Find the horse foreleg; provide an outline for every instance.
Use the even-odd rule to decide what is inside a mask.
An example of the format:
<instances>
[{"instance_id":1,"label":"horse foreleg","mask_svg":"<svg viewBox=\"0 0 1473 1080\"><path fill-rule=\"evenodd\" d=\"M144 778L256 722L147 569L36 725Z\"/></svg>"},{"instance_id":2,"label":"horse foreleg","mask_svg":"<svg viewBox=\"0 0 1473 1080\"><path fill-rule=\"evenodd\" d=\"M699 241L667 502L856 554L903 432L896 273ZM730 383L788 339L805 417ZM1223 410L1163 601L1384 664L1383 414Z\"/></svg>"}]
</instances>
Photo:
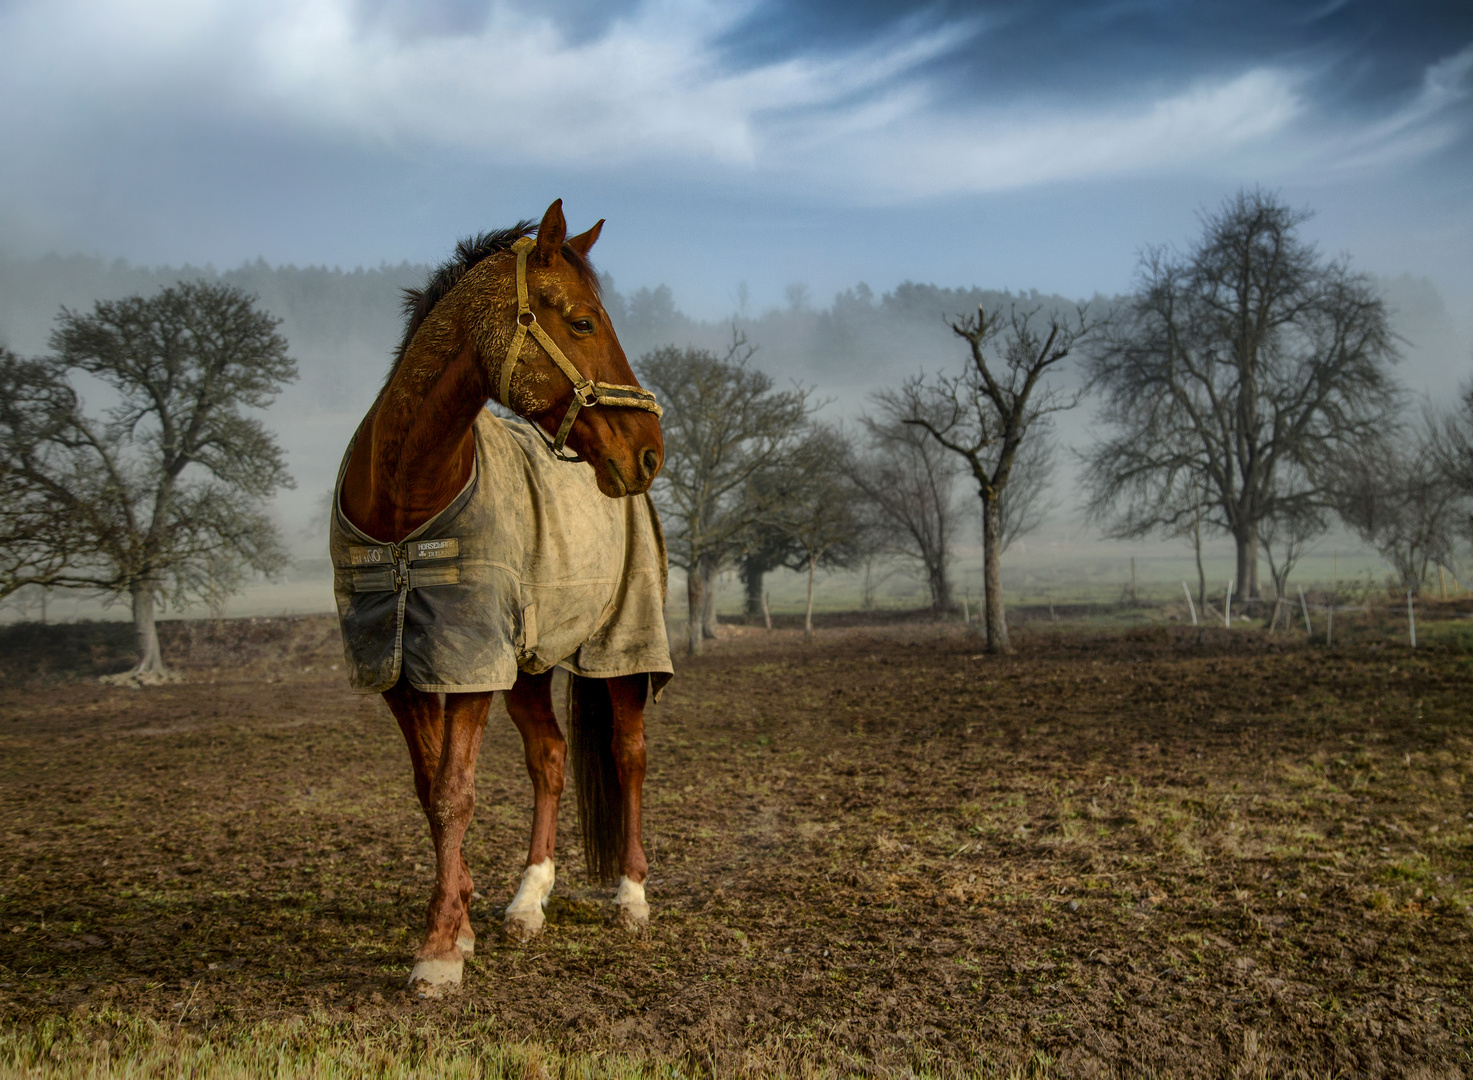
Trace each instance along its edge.
<instances>
[{"instance_id":1,"label":"horse foreleg","mask_svg":"<svg viewBox=\"0 0 1473 1080\"><path fill-rule=\"evenodd\" d=\"M447 694L443 708L438 710L424 700L434 695L419 695L402 684L385 696L405 730L412 758L416 760L417 790L423 774L429 773L430 753L434 745L435 712L440 712L439 758L420 797L429 819L437 857L436 885L427 910L425 937L417 953L408 985L423 997L436 997L460 985L464 955L457 941L467 917L467 896L463 896L463 882L467 877L461 846L474 806L474 770L491 694Z\"/></svg>"},{"instance_id":2,"label":"horse foreleg","mask_svg":"<svg viewBox=\"0 0 1473 1080\"><path fill-rule=\"evenodd\" d=\"M416 793L429 825L433 844L438 847L438 827L431 809L430 792L442 753L443 727L443 709L440 695L417 690L402 678L399 684L382 694L400 726L409 750ZM475 939L469 913L474 885L463 853L460 859L459 889L462 909L462 919L456 943L465 958L474 955Z\"/></svg>"},{"instance_id":3,"label":"horse foreleg","mask_svg":"<svg viewBox=\"0 0 1473 1080\"><path fill-rule=\"evenodd\" d=\"M644 888L648 867L641 836L642 788L646 770L646 751L643 714L649 682L649 676L641 674L610 679L607 683L612 711L612 748L620 787L624 846L621 862L621 879L615 898L617 924L627 929L640 930L648 924L649 913Z\"/></svg>"},{"instance_id":4,"label":"horse foreleg","mask_svg":"<svg viewBox=\"0 0 1473 1080\"><path fill-rule=\"evenodd\" d=\"M505 912L505 930L510 936L526 941L540 932L545 920L543 909L555 881L554 858L559 803L564 786L565 741L553 711L551 697L552 671L539 675L520 674L512 690L506 693L507 710L523 739L526 765L534 790L534 812L528 855L517 894Z\"/></svg>"}]
</instances>

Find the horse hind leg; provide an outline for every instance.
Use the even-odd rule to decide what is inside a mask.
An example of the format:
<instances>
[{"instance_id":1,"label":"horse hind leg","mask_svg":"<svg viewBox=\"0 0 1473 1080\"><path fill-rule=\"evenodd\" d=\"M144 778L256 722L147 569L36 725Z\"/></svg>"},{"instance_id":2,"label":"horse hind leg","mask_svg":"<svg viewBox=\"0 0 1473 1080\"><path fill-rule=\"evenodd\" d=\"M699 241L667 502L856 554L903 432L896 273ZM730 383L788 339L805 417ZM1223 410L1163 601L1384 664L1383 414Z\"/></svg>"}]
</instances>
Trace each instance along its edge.
<instances>
[{"instance_id":1,"label":"horse hind leg","mask_svg":"<svg viewBox=\"0 0 1473 1080\"><path fill-rule=\"evenodd\" d=\"M649 682L646 674L609 679L606 685L610 716L609 748L618 785L619 884L614 900L616 925L631 932L640 932L648 925L650 910L645 894L648 866L642 843L642 788L646 770L646 750L643 713Z\"/></svg>"},{"instance_id":2,"label":"horse hind leg","mask_svg":"<svg viewBox=\"0 0 1473 1080\"><path fill-rule=\"evenodd\" d=\"M545 925L544 909L555 881L554 860L558 809L564 786L564 769L567 747L552 707L551 692L552 671L537 675L521 674L506 696L507 711L523 739L526 765L534 790L534 811L528 854L519 889L505 912L504 930L513 940L527 941L539 934Z\"/></svg>"}]
</instances>

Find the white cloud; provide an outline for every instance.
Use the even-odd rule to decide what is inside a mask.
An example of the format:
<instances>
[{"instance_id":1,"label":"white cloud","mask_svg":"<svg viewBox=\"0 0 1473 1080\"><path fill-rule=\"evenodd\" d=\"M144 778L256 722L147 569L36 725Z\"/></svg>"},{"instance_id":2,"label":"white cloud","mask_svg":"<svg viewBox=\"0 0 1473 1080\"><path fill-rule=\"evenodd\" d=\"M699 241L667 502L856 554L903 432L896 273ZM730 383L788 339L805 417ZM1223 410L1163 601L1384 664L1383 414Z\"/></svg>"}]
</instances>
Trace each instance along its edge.
<instances>
[{"instance_id":1,"label":"white cloud","mask_svg":"<svg viewBox=\"0 0 1473 1080\"><path fill-rule=\"evenodd\" d=\"M1468 103L1473 96L1473 43L1455 54L1428 67L1418 93L1405 105L1384 118L1331 139L1321 153L1342 168L1372 167L1419 156L1437 150L1454 140L1469 123Z\"/></svg>"},{"instance_id":2,"label":"white cloud","mask_svg":"<svg viewBox=\"0 0 1473 1080\"><path fill-rule=\"evenodd\" d=\"M0 91L13 106L0 131L13 145L42 144L121 112L177 123L180 117L287 130L330 141L370 142L410 154L447 148L504 168L673 165L723 179L831 192L863 203L1000 189L1061 180L1200 169L1254 171L1266 163L1303 169L1373 165L1445 145L1464 125L1473 47L1430 70L1417 100L1380 122L1324 129L1307 75L1263 66L1148 100L1046 108L1005 100L939 108L925 66L981 32L974 24L911 24L868 46L737 67L723 54L721 39L753 12L752 0L649 0L590 40L573 40L544 15L499 2L474 34L404 36L385 22L364 22L351 0L266 0L250 5L212 0L33 0L0 8Z\"/></svg>"},{"instance_id":3,"label":"white cloud","mask_svg":"<svg viewBox=\"0 0 1473 1080\"><path fill-rule=\"evenodd\" d=\"M498 6L476 36L422 38L408 43L385 31L355 27L342 0L315 0L287 15L260 43L261 103L329 130L351 130L390 142L433 143L527 162L555 164L624 163L646 159L712 160L725 165L752 165L763 153L765 115L778 111L831 109L874 93L957 43L966 28L919 30L893 43L822 60L804 56L737 71L722 61L715 42L747 14L746 4L649 2L592 41L570 43L549 20Z\"/></svg>"},{"instance_id":4,"label":"white cloud","mask_svg":"<svg viewBox=\"0 0 1473 1080\"><path fill-rule=\"evenodd\" d=\"M1068 111L980 106L948 115L893 118L864 135L844 132L842 147L818 132L791 141L819 149L804 163L818 171L826 162L841 164L834 177L859 175L876 196L907 197L1014 188L1045 182L1219 164L1285 130L1307 108L1290 76L1270 70L1255 70L1231 80L1197 86L1176 95L1143 105L1104 107ZM858 150L864 162L842 160Z\"/></svg>"}]
</instances>

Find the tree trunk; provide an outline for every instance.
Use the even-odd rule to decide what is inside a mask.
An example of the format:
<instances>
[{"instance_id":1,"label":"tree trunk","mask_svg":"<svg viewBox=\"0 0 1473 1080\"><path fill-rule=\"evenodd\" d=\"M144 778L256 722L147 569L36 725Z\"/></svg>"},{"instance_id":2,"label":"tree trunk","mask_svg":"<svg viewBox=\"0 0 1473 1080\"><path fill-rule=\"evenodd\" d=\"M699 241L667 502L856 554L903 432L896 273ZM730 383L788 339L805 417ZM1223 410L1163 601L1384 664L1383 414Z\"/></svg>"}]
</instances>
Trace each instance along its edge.
<instances>
[{"instance_id":1,"label":"tree trunk","mask_svg":"<svg viewBox=\"0 0 1473 1080\"><path fill-rule=\"evenodd\" d=\"M1193 537L1196 566L1199 580L1199 588L1197 596L1197 609L1205 611L1207 586L1204 566L1202 559L1202 547L1201 522L1199 516L1194 523L1193 530Z\"/></svg>"},{"instance_id":2,"label":"tree trunk","mask_svg":"<svg viewBox=\"0 0 1473 1080\"><path fill-rule=\"evenodd\" d=\"M1251 527L1234 536L1237 549L1237 562L1235 594L1243 600L1258 599L1260 595L1258 577L1258 539L1256 529Z\"/></svg>"},{"instance_id":3,"label":"tree trunk","mask_svg":"<svg viewBox=\"0 0 1473 1080\"><path fill-rule=\"evenodd\" d=\"M155 588L151 582L135 583L131 590L132 610L138 639L139 653L138 663L127 675L146 677L162 677L167 673L162 661L155 620Z\"/></svg>"},{"instance_id":4,"label":"tree trunk","mask_svg":"<svg viewBox=\"0 0 1473 1080\"><path fill-rule=\"evenodd\" d=\"M763 589L766 571L756 559L749 559L743 562L742 572L745 589L745 614L749 617L757 617L763 614Z\"/></svg>"},{"instance_id":5,"label":"tree trunk","mask_svg":"<svg viewBox=\"0 0 1473 1080\"><path fill-rule=\"evenodd\" d=\"M939 560L927 566L929 590L931 594L933 611L940 615L950 610L951 600L950 586L944 561Z\"/></svg>"},{"instance_id":6,"label":"tree trunk","mask_svg":"<svg viewBox=\"0 0 1473 1080\"><path fill-rule=\"evenodd\" d=\"M702 627L702 619L704 607L704 585L702 575L694 564L687 571L688 620L687 655L692 656L700 654L703 640Z\"/></svg>"},{"instance_id":7,"label":"tree trunk","mask_svg":"<svg viewBox=\"0 0 1473 1080\"><path fill-rule=\"evenodd\" d=\"M807 604L805 615L805 640L811 640L813 636L813 626L812 621L816 560L811 553L808 562Z\"/></svg>"},{"instance_id":8,"label":"tree trunk","mask_svg":"<svg viewBox=\"0 0 1473 1080\"><path fill-rule=\"evenodd\" d=\"M1000 507L995 494L991 497L984 491L983 498L983 540L986 630L988 652L1011 653L1005 616L1000 577L1001 532Z\"/></svg>"},{"instance_id":9,"label":"tree trunk","mask_svg":"<svg viewBox=\"0 0 1473 1080\"><path fill-rule=\"evenodd\" d=\"M715 610L716 581L720 567L716 559L708 559L702 561L703 601L701 616L701 627L704 638L713 639L717 638L717 618Z\"/></svg>"}]
</instances>

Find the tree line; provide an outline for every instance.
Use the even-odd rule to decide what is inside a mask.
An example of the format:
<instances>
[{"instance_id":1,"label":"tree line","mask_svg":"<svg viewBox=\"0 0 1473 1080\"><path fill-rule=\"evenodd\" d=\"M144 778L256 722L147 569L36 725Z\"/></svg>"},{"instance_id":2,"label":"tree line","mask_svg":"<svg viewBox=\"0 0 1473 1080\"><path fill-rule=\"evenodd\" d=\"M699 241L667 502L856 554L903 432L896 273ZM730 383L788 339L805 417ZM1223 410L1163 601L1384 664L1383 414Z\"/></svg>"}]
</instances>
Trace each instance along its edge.
<instances>
[{"instance_id":1,"label":"tree line","mask_svg":"<svg viewBox=\"0 0 1473 1080\"><path fill-rule=\"evenodd\" d=\"M960 363L874 393L856 431L817 422L808 389L780 390L748 364L753 350L739 334L723 357L701 349L666 349L646 356L640 371L681 416L667 426L667 466L656 488L677 564L688 572L689 652L714 633L713 584L721 567L739 568L753 612L764 573L781 565L809 572L807 631L811 633L813 574L819 566L853 566L880 552L909 559L926 579L936 611L951 607L947 563L962 520L952 492L969 479L979 497L987 648L1009 651L999 560L1011 541L1037 527L1055 457L1053 417L1090 401L1100 436L1081 456L1086 514L1105 534L1119 539L1158 536L1191 541L1197 554L1199 601L1205 600L1204 535L1229 535L1236 547L1235 594L1260 599L1259 558L1266 558L1276 596L1310 543L1338 521L1354 530L1396 570L1399 588L1418 593L1432 565L1454 565L1457 548L1473 536L1473 384L1455 409L1412 412L1393 371L1400 354L1386 305L1373 282L1342 258L1325 258L1299 234L1308 215L1261 191L1243 191L1204 219L1202 234L1186 250L1151 249L1141 259L1135 289L1124 303L1081 305L1073 313L1016 303L959 314L946 322L959 343ZM1084 371L1082 387L1068 393L1054 376L1072 355Z\"/></svg>"},{"instance_id":2,"label":"tree line","mask_svg":"<svg viewBox=\"0 0 1473 1080\"><path fill-rule=\"evenodd\" d=\"M1174 537L1196 546L1202 599L1201 545L1208 535L1232 536L1237 550L1237 595L1260 597L1260 556L1278 595L1308 544L1339 520L1381 552L1410 592L1469 539L1473 476L1473 385L1453 409L1412 409L1393 372L1400 348L1379 290L1344 259L1325 258L1299 235L1307 215L1258 190L1240 193L1204 219L1202 233L1185 248L1146 251L1131 296L1072 308L998 294L945 320L956 360L873 392L863 413L848 425L823 421L813 387L779 384L753 362L757 349L737 323L725 348L661 346L647 350L634 366L665 405L666 466L655 488L674 564L686 572L689 652L714 633L716 581L725 568L740 573L750 615L762 611L764 575L782 566L808 574L808 633L818 570L904 559L926 582L933 610L951 609L950 556L964 530L981 527L987 648L1009 650L999 561L1010 544L1042 523L1056 459L1055 417L1092 404L1099 438L1080 454L1087 515L1110 537ZM140 639L138 677L163 671L153 624L159 601L222 600L250 573L280 570L286 557L265 501L290 481L278 443L252 411L266 407L297 372L277 322L237 285L186 280L149 296L101 302L87 315L63 307L44 358L0 351L0 599L27 585L77 588L130 599ZM674 319L669 295L644 289L619 306L634 320ZM969 484L978 498L970 512L957 490ZM104 402L89 410L82 387ZM1068 360L1081 378L1060 379Z\"/></svg>"}]
</instances>

